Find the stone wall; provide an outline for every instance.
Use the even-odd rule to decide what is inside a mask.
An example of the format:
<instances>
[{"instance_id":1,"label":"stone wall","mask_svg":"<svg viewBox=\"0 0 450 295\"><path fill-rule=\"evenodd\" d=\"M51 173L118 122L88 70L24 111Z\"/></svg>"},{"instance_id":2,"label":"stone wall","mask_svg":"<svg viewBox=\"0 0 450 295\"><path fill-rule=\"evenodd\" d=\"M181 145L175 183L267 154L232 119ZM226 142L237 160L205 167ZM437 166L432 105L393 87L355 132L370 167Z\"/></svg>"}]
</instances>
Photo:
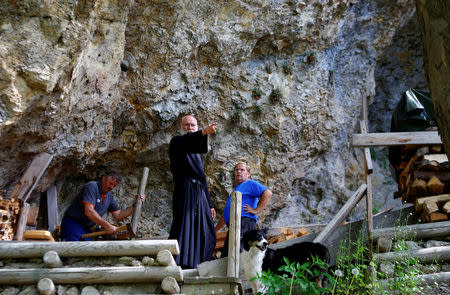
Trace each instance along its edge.
<instances>
[{"instance_id":1,"label":"stone wall","mask_svg":"<svg viewBox=\"0 0 450 295\"><path fill-rule=\"evenodd\" d=\"M415 14L415 6L413 0L341 1L292 1L288 0L194 1L173 0L141 1L87 0L75 2L65 1L7 0L0 4L1 21L0 26L0 163L0 188L11 189L32 157L42 151L54 153L55 157L38 189L43 190L52 182L56 182L60 197L60 210L64 210L85 181L99 176L103 168L112 166L120 169L126 177L115 192L126 206L137 189L142 167L151 167L146 193L149 197L139 231L144 236L166 236L171 222L171 200L172 184L167 154L169 138L178 132L180 116L191 113L197 117L201 126L214 122L218 122L218 134L209 138L210 151L203 158L213 202L220 212L233 185L232 168L237 159L250 161L254 178L265 183L274 193L269 209L263 212L261 219L265 225L275 226L328 221L363 180L361 152L350 147L351 134L358 132L362 98L367 97L371 103L371 130L386 130L389 125L387 113L405 87L425 87ZM383 204L395 188L386 169L386 155L381 151L376 166L376 202Z\"/></svg>"}]
</instances>

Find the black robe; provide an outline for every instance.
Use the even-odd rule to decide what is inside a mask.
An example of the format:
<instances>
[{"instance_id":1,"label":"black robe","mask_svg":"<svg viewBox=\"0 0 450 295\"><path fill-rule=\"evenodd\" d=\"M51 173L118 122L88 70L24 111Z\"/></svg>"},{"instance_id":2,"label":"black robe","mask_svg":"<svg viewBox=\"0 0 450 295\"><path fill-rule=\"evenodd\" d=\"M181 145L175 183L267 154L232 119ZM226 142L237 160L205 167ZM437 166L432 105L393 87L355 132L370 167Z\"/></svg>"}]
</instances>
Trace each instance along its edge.
<instances>
[{"instance_id":1,"label":"black robe","mask_svg":"<svg viewBox=\"0 0 450 295\"><path fill-rule=\"evenodd\" d=\"M169 148L169 155L174 184L174 188L172 204L173 208L173 219L169 239L177 239L180 249L180 254L175 257L176 263L184 268L196 268L199 263L210 260L216 244L216 237L214 225L211 214L212 202L209 195L205 175L199 153L206 153L208 149L207 144L207 136L203 136L200 131L180 136L174 136L171 140Z\"/></svg>"}]
</instances>

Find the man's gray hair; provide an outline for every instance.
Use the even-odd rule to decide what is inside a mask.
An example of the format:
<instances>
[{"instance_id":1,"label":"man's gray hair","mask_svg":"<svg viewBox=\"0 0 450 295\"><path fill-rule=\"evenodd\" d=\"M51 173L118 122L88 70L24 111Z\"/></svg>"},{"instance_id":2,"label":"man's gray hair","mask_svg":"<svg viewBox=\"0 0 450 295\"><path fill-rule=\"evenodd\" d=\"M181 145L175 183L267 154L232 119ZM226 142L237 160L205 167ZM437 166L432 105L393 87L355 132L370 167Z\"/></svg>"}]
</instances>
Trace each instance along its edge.
<instances>
[{"instance_id":1,"label":"man's gray hair","mask_svg":"<svg viewBox=\"0 0 450 295\"><path fill-rule=\"evenodd\" d=\"M122 177L119 171L114 169L109 169L111 170L107 170L103 175L104 176L107 178L109 177L113 178L119 183L121 182L122 178Z\"/></svg>"},{"instance_id":2,"label":"man's gray hair","mask_svg":"<svg viewBox=\"0 0 450 295\"><path fill-rule=\"evenodd\" d=\"M241 164L245 165L246 169L249 173L251 172L250 167L247 162L241 160L239 161L235 164L235 170L237 166L237 165Z\"/></svg>"}]
</instances>

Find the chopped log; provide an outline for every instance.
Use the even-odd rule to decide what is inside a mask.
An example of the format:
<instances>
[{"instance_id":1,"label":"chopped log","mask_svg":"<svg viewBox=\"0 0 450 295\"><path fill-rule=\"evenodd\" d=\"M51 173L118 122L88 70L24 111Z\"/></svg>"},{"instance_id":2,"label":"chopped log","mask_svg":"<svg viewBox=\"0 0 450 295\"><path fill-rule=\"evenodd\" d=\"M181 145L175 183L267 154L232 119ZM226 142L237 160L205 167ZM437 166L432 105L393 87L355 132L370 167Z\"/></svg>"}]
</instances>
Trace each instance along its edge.
<instances>
[{"instance_id":1,"label":"chopped log","mask_svg":"<svg viewBox=\"0 0 450 295\"><path fill-rule=\"evenodd\" d=\"M0 257L7 258L43 257L44 253L53 250L57 252L62 257L74 257L97 256L134 256L157 255L159 251L166 249L175 255L179 255L179 249L177 240L135 240L131 241L123 240L118 241L93 241L71 242L22 242L0 243Z\"/></svg>"},{"instance_id":2,"label":"chopped log","mask_svg":"<svg viewBox=\"0 0 450 295\"><path fill-rule=\"evenodd\" d=\"M163 291L167 294L179 294L180 292L180 287L177 282L175 278L171 277L166 277L162 280L161 285L161 287Z\"/></svg>"},{"instance_id":3,"label":"chopped log","mask_svg":"<svg viewBox=\"0 0 450 295\"><path fill-rule=\"evenodd\" d=\"M24 232L23 237L24 240L39 240L46 241L55 242L54 238L53 237L49 231L43 230L28 230Z\"/></svg>"},{"instance_id":4,"label":"chopped log","mask_svg":"<svg viewBox=\"0 0 450 295\"><path fill-rule=\"evenodd\" d=\"M49 251L44 254L43 259L44 263L47 268L53 268L62 267L63 265L63 264L57 252L53 251Z\"/></svg>"},{"instance_id":5,"label":"chopped log","mask_svg":"<svg viewBox=\"0 0 450 295\"><path fill-rule=\"evenodd\" d=\"M167 250L162 250L158 252L157 257L156 259L160 266L175 266L176 264L171 252Z\"/></svg>"},{"instance_id":6,"label":"chopped log","mask_svg":"<svg viewBox=\"0 0 450 295\"><path fill-rule=\"evenodd\" d=\"M421 132L404 132L382 133L353 134L352 146L357 147L387 146L417 145L442 144L440 137L437 131L425 131Z\"/></svg>"},{"instance_id":7,"label":"chopped log","mask_svg":"<svg viewBox=\"0 0 450 295\"><path fill-rule=\"evenodd\" d=\"M438 162L436 161L431 161L425 160L414 170L425 171L438 171L440 170L440 166Z\"/></svg>"},{"instance_id":8,"label":"chopped log","mask_svg":"<svg viewBox=\"0 0 450 295\"><path fill-rule=\"evenodd\" d=\"M422 207L423 210L425 215L430 215L431 213L438 212L439 210L439 208L436 202L432 200L425 201Z\"/></svg>"},{"instance_id":9,"label":"chopped log","mask_svg":"<svg viewBox=\"0 0 450 295\"><path fill-rule=\"evenodd\" d=\"M442 149L442 145L432 145L431 148L431 152L436 153L440 153Z\"/></svg>"},{"instance_id":10,"label":"chopped log","mask_svg":"<svg viewBox=\"0 0 450 295\"><path fill-rule=\"evenodd\" d=\"M443 212L446 214L450 214L450 201L446 202L443 206Z\"/></svg>"},{"instance_id":11,"label":"chopped log","mask_svg":"<svg viewBox=\"0 0 450 295\"><path fill-rule=\"evenodd\" d=\"M33 190L36 186L43 174L50 163L53 157L54 156L44 152L35 157L29 166L20 180L16 185L11 193L10 198L17 198L25 202Z\"/></svg>"},{"instance_id":12,"label":"chopped log","mask_svg":"<svg viewBox=\"0 0 450 295\"><path fill-rule=\"evenodd\" d=\"M439 163L441 163L448 162L448 158L446 154L426 154L428 155L424 155L424 159L430 161L435 161Z\"/></svg>"},{"instance_id":13,"label":"chopped log","mask_svg":"<svg viewBox=\"0 0 450 295\"><path fill-rule=\"evenodd\" d=\"M223 248L224 246L225 241L228 231L220 231L222 232L218 232L216 236L216 243L215 250L219 250Z\"/></svg>"},{"instance_id":14,"label":"chopped log","mask_svg":"<svg viewBox=\"0 0 450 295\"><path fill-rule=\"evenodd\" d=\"M423 239L428 239L432 238L450 236L450 221L445 221L438 223L419 224L397 227L393 227L374 229L371 235L373 240L376 240L381 237L415 238L416 240Z\"/></svg>"},{"instance_id":15,"label":"chopped log","mask_svg":"<svg viewBox=\"0 0 450 295\"><path fill-rule=\"evenodd\" d=\"M339 225L361 199L364 195L367 189L367 184L362 184L358 189L344 205L330 222L320 233L314 240L315 243L323 243Z\"/></svg>"},{"instance_id":16,"label":"chopped log","mask_svg":"<svg viewBox=\"0 0 450 295\"><path fill-rule=\"evenodd\" d=\"M416 211L421 211L424 203L429 200L436 202L439 205L444 203L448 201L450 201L450 194L444 194L442 195L432 196L420 198L416 199L415 206Z\"/></svg>"},{"instance_id":17,"label":"chopped log","mask_svg":"<svg viewBox=\"0 0 450 295\"><path fill-rule=\"evenodd\" d=\"M229 232L230 230L229 239L229 247L227 267L227 277L239 277L240 253L240 236L241 220L242 192L236 191L231 193L230 218L230 223Z\"/></svg>"},{"instance_id":18,"label":"chopped log","mask_svg":"<svg viewBox=\"0 0 450 295\"><path fill-rule=\"evenodd\" d=\"M439 213L440 212L436 212L432 213L427 216L427 220L430 222L434 222L447 221L448 219L448 218L447 214Z\"/></svg>"},{"instance_id":19,"label":"chopped log","mask_svg":"<svg viewBox=\"0 0 450 295\"><path fill-rule=\"evenodd\" d=\"M450 171L438 171L434 172L430 171L414 171L414 174L413 174L416 179L421 179L427 181L428 181L434 176L435 176L442 182L447 185L450 185Z\"/></svg>"},{"instance_id":20,"label":"chopped log","mask_svg":"<svg viewBox=\"0 0 450 295\"><path fill-rule=\"evenodd\" d=\"M30 206L30 208L27 217L27 221L26 225L31 226L35 226L37 221L37 219L39 212L39 207L34 206Z\"/></svg>"},{"instance_id":21,"label":"chopped log","mask_svg":"<svg viewBox=\"0 0 450 295\"><path fill-rule=\"evenodd\" d=\"M286 240L288 240L296 238L296 236L292 233L293 234L286 235Z\"/></svg>"},{"instance_id":22,"label":"chopped log","mask_svg":"<svg viewBox=\"0 0 450 295\"><path fill-rule=\"evenodd\" d=\"M52 280L48 278L43 278L41 279L40 279L37 285L37 288L40 295L51 295L55 294L56 290L54 284Z\"/></svg>"},{"instance_id":23,"label":"chopped log","mask_svg":"<svg viewBox=\"0 0 450 295\"><path fill-rule=\"evenodd\" d=\"M427 195L427 183L423 180L419 179L415 179L411 186L411 188L408 195L408 198L410 198L413 196L420 196Z\"/></svg>"},{"instance_id":24,"label":"chopped log","mask_svg":"<svg viewBox=\"0 0 450 295\"><path fill-rule=\"evenodd\" d=\"M24 233L26 226L27 217L30 206L30 204L26 203L24 203L18 221L16 229L16 232L15 239L19 241L22 241L24 236Z\"/></svg>"},{"instance_id":25,"label":"chopped log","mask_svg":"<svg viewBox=\"0 0 450 295\"><path fill-rule=\"evenodd\" d=\"M19 284L34 284L41 278L45 277L50 279L57 284L73 284L116 283L160 282L166 277L170 276L175 278L179 282L183 280L183 275L181 267L177 266L168 266L164 267L156 266L152 266L146 267L142 266L132 267L129 266L125 267L94 267L72 268L36 269L0 269L0 284L6 284L10 285Z\"/></svg>"},{"instance_id":26,"label":"chopped log","mask_svg":"<svg viewBox=\"0 0 450 295\"><path fill-rule=\"evenodd\" d=\"M374 254L375 261L379 262L384 261L382 262L396 261L409 258L409 257L413 257L417 259L422 262L432 262L436 261L441 262L445 262L450 261L450 246L443 246L441 247L436 247L426 248L415 250L409 250L401 252L390 252L384 253Z\"/></svg>"},{"instance_id":27,"label":"chopped log","mask_svg":"<svg viewBox=\"0 0 450 295\"><path fill-rule=\"evenodd\" d=\"M296 235L298 237L300 237L306 235L310 233L307 229L303 227L304 228L299 229Z\"/></svg>"},{"instance_id":28,"label":"chopped log","mask_svg":"<svg viewBox=\"0 0 450 295\"><path fill-rule=\"evenodd\" d=\"M428 181L427 186L427 188L431 195L439 195L443 193L444 191L445 185L435 176L434 176Z\"/></svg>"},{"instance_id":29,"label":"chopped log","mask_svg":"<svg viewBox=\"0 0 450 295\"><path fill-rule=\"evenodd\" d=\"M283 228L280 228L280 233L285 235L289 235L293 234L293 232L292 228L285 227L281 227Z\"/></svg>"},{"instance_id":30,"label":"chopped log","mask_svg":"<svg viewBox=\"0 0 450 295\"><path fill-rule=\"evenodd\" d=\"M417 160L418 159L418 155L416 154L414 154L410 159L404 170L400 173L399 178L399 186L401 191L405 190L406 188L407 183L407 179L410 174L410 168L413 162Z\"/></svg>"}]
</instances>

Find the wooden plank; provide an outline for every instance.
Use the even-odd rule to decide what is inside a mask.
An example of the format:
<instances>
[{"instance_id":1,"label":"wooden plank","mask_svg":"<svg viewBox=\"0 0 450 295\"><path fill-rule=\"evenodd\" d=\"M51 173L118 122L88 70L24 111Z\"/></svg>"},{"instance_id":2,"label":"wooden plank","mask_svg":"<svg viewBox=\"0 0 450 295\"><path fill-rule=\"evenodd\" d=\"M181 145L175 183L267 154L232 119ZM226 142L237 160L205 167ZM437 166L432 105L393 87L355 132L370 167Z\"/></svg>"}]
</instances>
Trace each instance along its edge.
<instances>
[{"instance_id":1,"label":"wooden plank","mask_svg":"<svg viewBox=\"0 0 450 295\"><path fill-rule=\"evenodd\" d=\"M373 172L373 165L370 152L370 148L366 147L362 150L364 150L365 163L366 169L366 173L368 174L372 174ZM368 132L367 125L366 121L360 121L360 126L362 135L363 134L367 134Z\"/></svg>"},{"instance_id":2,"label":"wooden plank","mask_svg":"<svg viewBox=\"0 0 450 295\"><path fill-rule=\"evenodd\" d=\"M132 230L135 235L137 232L137 228L142 209L142 202L140 198L141 195L144 194L148 176L149 172L149 168L148 167L144 167L143 172L140 183L134 207L135 207L133 212L131 224Z\"/></svg>"},{"instance_id":3,"label":"wooden plank","mask_svg":"<svg viewBox=\"0 0 450 295\"><path fill-rule=\"evenodd\" d=\"M27 217L27 221L26 225L31 226L35 226L37 221L37 219L39 212L39 207L34 206L30 206L30 208Z\"/></svg>"},{"instance_id":4,"label":"wooden plank","mask_svg":"<svg viewBox=\"0 0 450 295\"><path fill-rule=\"evenodd\" d=\"M38 240L42 240L46 241L55 242L54 238L53 237L49 231L45 230L29 230L25 231L23 236L24 240L34 240L32 241Z\"/></svg>"},{"instance_id":5,"label":"wooden plank","mask_svg":"<svg viewBox=\"0 0 450 295\"><path fill-rule=\"evenodd\" d=\"M15 237L15 240L20 241L24 240L23 239L24 233L26 226L27 219L28 213L30 206L30 204L26 203L25 202L21 209L17 225Z\"/></svg>"},{"instance_id":6,"label":"wooden plank","mask_svg":"<svg viewBox=\"0 0 450 295\"><path fill-rule=\"evenodd\" d=\"M450 261L450 246L443 246L439 247L434 247L426 248L415 250L410 250L399 252L395 252L379 253L374 255L375 261L380 262L398 261L402 259L407 259L413 257L417 259L422 262L445 262Z\"/></svg>"},{"instance_id":7,"label":"wooden plank","mask_svg":"<svg viewBox=\"0 0 450 295\"><path fill-rule=\"evenodd\" d=\"M239 277L240 249L240 240L241 220L242 192L236 191L231 193L230 217L229 240L228 262L227 267L227 277Z\"/></svg>"},{"instance_id":8,"label":"wooden plank","mask_svg":"<svg viewBox=\"0 0 450 295\"><path fill-rule=\"evenodd\" d=\"M38 282L41 278L45 277L50 279L57 284L71 284L116 283L158 282L160 282L167 276L173 277L179 282L183 280L183 275L181 267L177 266L164 266L166 267L155 266L143 267L145 266L133 267L128 266L126 267L91 267L42 269L0 269L0 284L33 284Z\"/></svg>"},{"instance_id":9,"label":"wooden plank","mask_svg":"<svg viewBox=\"0 0 450 295\"><path fill-rule=\"evenodd\" d=\"M430 161L435 161L439 163L441 163L448 162L448 158L446 154L426 154L428 155L424 155L424 159Z\"/></svg>"},{"instance_id":10,"label":"wooden plank","mask_svg":"<svg viewBox=\"0 0 450 295\"><path fill-rule=\"evenodd\" d=\"M443 222L435 223L419 224L397 227L393 227L374 229L371 234L373 241L381 237L391 237L408 238L423 239L427 239L446 236L450 236L450 221L445 221Z\"/></svg>"},{"instance_id":11,"label":"wooden plank","mask_svg":"<svg viewBox=\"0 0 450 295\"><path fill-rule=\"evenodd\" d=\"M441 139L437 131L424 131L420 132L404 132L382 133L354 134L352 141L352 146L357 147L389 146L414 145L442 144Z\"/></svg>"},{"instance_id":12,"label":"wooden plank","mask_svg":"<svg viewBox=\"0 0 450 295\"><path fill-rule=\"evenodd\" d=\"M130 241L124 240L122 241L93 241L71 242L18 242L0 243L0 257L5 258L12 258L41 257L47 252L52 250L57 252L62 257L73 257L96 256L138 256L151 255L156 256L160 250L168 249L174 255L179 255L179 249L177 240L136 240Z\"/></svg>"},{"instance_id":13,"label":"wooden plank","mask_svg":"<svg viewBox=\"0 0 450 295\"><path fill-rule=\"evenodd\" d=\"M50 163L53 157L54 156L44 152L35 157L29 166L20 180L16 185L9 197L10 199L17 198L25 202L38 183L40 179Z\"/></svg>"},{"instance_id":14,"label":"wooden plank","mask_svg":"<svg viewBox=\"0 0 450 295\"><path fill-rule=\"evenodd\" d=\"M47 207L48 231L53 232L58 224L58 218L57 197L57 193L56 186L52 185L47 189L46 193L47 197L46 196L47 202Z\"/></svg>"},{"instance_id":15,"label":"wooden plank","mask_svg":"<svg viewBox=\"0 0 450 295\"><path fill-rule=\"evenodd\" d=\"M320 233L314 240L315 243L319 243L324 244L325 241L348 215L358 202L360 201L367 189L367 184L362 184L358 189L340 210L330 222Z\"/></svg>"}]
</instances>

